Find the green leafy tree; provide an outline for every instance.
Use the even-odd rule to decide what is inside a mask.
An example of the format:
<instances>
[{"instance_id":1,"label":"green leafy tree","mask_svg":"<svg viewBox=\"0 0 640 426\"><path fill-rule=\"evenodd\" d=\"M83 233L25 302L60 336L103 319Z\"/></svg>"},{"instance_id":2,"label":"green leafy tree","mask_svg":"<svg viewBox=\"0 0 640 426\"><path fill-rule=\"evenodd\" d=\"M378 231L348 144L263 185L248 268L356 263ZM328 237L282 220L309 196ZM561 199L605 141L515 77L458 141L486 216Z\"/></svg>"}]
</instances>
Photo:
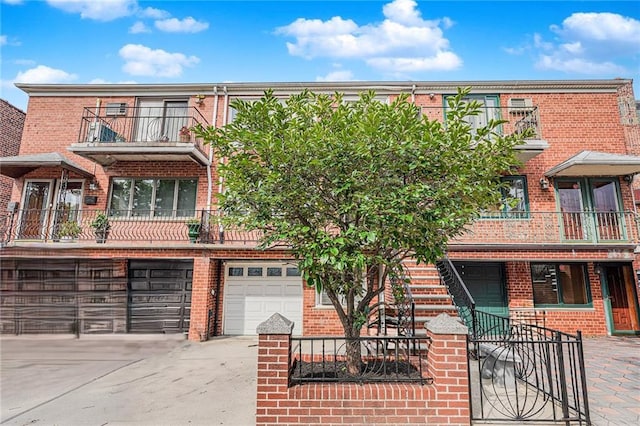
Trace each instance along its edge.
<instances>
[{"instance_id":1,"label":"green leafy tree","mask_svg":"<svg viewBox=\"0 0 640 426\"><path fill-rule=\"evenodd\" d=\"M384 287L377 283L404 277L402 260L410 256L423 263L434 262L443 255L449 239L463 232L466 225L478 217L480 210L491 208L500 203L499 176L517 165L513 149L522 136L503 136L496 130L502 122L492 121L484 128L473 129L466 119L481 112L478 103L465 101L466 89L449 99L444 122L429 119L403 94L388 104L376 100L374 91L361 93L358 102L345 102L341 94L327 95L304 91L281 102L268 90L260 100L249 102L236 99L231 105L237 112L235 120L222 128L200 128L196 130L225 160L219 171L224 180L225 192L220 198L226 221L246 229L262 231L262 247L284 242L289 245L307 284L327 294L339 316L347 341L348 372L355 374L360 370L360 343L348 339L358 337L371 309Z\"/></svg>"}]
</instances>

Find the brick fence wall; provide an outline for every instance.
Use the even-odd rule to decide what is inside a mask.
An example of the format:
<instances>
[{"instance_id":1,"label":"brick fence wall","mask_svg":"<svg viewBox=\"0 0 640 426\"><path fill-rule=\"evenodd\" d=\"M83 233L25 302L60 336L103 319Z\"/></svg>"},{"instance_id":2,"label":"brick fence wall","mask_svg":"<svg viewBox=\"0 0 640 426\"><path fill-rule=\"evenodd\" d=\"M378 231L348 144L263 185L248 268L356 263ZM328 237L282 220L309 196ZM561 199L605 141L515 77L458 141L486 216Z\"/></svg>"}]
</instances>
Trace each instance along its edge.
<instances>
[{"instance_id":1,"label":"brick fence wall","mask_svg":"<svg viewBox=\"0 0 640 426\"><path fill-rule=\"evenodd\" d=\"M432 425L470 425L470 408L466 337L468 329L444 313L430 322L426 332L432 340L427 359L429 375L433 378L433 385L423 385L411 383L380 383L366 384L344 383L319 383L289 386L289 376L292 323L277 313L258 327L259 341L258 356L256 425L305 425L312 424L335 425L379 425L388 424L405 425L409 424Z\"/></svg>"}]
</instances>

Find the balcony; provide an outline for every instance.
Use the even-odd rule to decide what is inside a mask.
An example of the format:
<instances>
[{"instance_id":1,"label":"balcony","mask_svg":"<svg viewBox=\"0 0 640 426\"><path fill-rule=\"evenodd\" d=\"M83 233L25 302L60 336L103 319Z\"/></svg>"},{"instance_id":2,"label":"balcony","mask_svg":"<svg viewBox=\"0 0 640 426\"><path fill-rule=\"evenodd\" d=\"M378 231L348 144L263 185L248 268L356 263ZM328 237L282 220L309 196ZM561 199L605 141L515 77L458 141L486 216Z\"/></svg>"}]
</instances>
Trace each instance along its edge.
<instances>
[{"instance_id":1,"label":"balcony","mask_svg":"<svg viewBox=\"0 0 640 426\"><path fill-rule=\"evenodd\" d=\"M85 108L82 117L78 140L68 148L71 152L91 160L103 166L108 166L119 161L194 161L201 165L209 164L208 151L204 146L203 140L197 137L190 129L198 124L208 125L207 121L196 108L183 106L179 108L160 107L156 108L127 107L114 113L107 108Z\"/></svg>"},{"instance_id":2,"label":"balcony","mask_svg":"<svg viewBox=\"0 0 640 426\"><path fill-rule=\"evenodd\" d=\"M149 211L111 210L107 212L109 230L103 241L91 224L97 216L104 212L97 210L84 210L26 209L17 211L14 215L6 214L0 216L0 244L6 245L13 243L59 243L67 247L66 243L90 243L97 244L100 239L101 246L123 243L129 246L147 246L151 243L165 243L178 246L182 243L190 247L196 244L222 244L255 247L259 238L259 233L243 231L238 229L225 230L219 222L217 211L165 212L166 216L155 216Z\"/></svg>"},{"instance_id":3,"label":"balcony","mask_svg":"<svg viewBox=\"0 0 640 426\"><path fill-rule=\"evenodd\" d=\"M481 246L516 245L630 245L639 243L638 215L633 212L614 211L605 212L581 211L579 212L524 212L508 214L498 213L491 215L485 215L470 225L467 232L450 241L450 245L455 247L466 246L476 247Z\"/></svg>"},{"instance_id":4,"label":"balcony","mask_svg":"<svg viewBox=\"0 0 640 426\"><path fill-rule=\"evenodd\" d=\"M513 107L506 108L489 106L482 106L478 115L468 116L465 120L471 125L472 129L483 127L492 119L507 121L497 127L497 132L503 135L522 134L526 131L531 130L533 134L525 139L521 145L516 146L516 154L519 160L524 163L538 155L549 147L548 141L543 139L539 114L539 110L536 106L515 108ZM431 120L445 121L446 109L441 107L421 107L421 111L422 115L426 116Z\"/></svg>"},{"instance_id":5,"label":"balcony","mask_svg":"<svg viewBox=\"0 0 640 426\"><path fill-rule=\"evenodd\" d=\"M634 212L530 212L485 216L469 225L467 232L449 241L454 248L468 247L473 249L482 247L546 245L569 246L621 246L636 245L640 243L638 217ZM231 245L252 248L256 246L260 236L259 232L250 232L235 228L224 228L219 222L218 211L167 212L167 216L153 216L147 211L113 211L108 211L109 231L104 246L121 243L131 246L147 246L151 243L165 243L176 246L182 243L190 247L201 244ZM65 210L33 210L20 210L13 215L0 216L0 244L37 242L54 243L74 242L81 243L97 243L96 233L91 224L100 211L92 210L69 211ZM194 217L198 219L195 225L189 225ZM65 225L69 222L77 223L78 227Z\"/></svg>"}]
</instances>

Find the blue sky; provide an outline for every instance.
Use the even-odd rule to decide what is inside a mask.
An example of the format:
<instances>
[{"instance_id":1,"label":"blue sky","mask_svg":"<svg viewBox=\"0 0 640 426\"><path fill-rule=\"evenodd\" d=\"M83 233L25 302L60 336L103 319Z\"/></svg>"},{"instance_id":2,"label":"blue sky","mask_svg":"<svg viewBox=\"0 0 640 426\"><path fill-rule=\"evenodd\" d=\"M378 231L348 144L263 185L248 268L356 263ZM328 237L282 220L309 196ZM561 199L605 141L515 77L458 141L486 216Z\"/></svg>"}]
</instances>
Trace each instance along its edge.
<instances>
[{"instance_id":1,"label":"blue sky","mask_svg":"<svg viewBox=\"0 0 640 426\"><path fill-rule=\"evenodd\" d=\"M22 109L26 108L27 96L13 86L15 81L33 83L188 83L375 80L479 80L633 78L636 98L640 98L640 3L636 1L536 1L424 1L404 0L365 1L171 1L113 0L0 0L1 97Z\"/></svg>"}]
</instances>

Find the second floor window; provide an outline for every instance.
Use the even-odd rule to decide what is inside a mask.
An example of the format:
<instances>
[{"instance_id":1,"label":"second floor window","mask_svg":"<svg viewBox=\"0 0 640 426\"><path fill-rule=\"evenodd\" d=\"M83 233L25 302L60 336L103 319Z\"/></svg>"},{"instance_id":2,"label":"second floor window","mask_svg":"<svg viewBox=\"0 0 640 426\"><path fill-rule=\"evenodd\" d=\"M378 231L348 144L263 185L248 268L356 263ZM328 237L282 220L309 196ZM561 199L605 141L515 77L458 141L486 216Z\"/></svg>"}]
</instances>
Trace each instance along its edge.
<instances>
[{"instance_id":1,"label":"second floor window","mask_svg":"<svg viewBox=\"0 0 640 426\"><path fill-rule=\"evenodd\" d=\"M519 219L524 219L529 217L529 210L527 184L526 176L506 176L501 178L501 182L505 185L501 190L501 203L493 209L484 212L481 217L487 219L502 219L506 218Z\"/></svg>"},{"instance_id":2,"label":"second floor window","mask_svg":"<svg viewBox=\"0 0 640 426\"><path fill-rule=\"evenodd\" d=\"M191 217L195 215L195 211L197 187L197 179L155 179L133 178L114 178L111 184L109 211L110 216L117 216L126 217L130 216L141 217Z\"/></svg>"},{"instance_id":3,"label":"second floor window","mask_svg":"<svg viewBox=\"0 0 640 426\"><path fill-rule=\"evenodd\" d=\"M529 210L528 204L527 185L525 176L507 176L500 179L508 186L502 189L502 202L501 211L505 217L526 217Z\"/></svg>"}]
</instances>

